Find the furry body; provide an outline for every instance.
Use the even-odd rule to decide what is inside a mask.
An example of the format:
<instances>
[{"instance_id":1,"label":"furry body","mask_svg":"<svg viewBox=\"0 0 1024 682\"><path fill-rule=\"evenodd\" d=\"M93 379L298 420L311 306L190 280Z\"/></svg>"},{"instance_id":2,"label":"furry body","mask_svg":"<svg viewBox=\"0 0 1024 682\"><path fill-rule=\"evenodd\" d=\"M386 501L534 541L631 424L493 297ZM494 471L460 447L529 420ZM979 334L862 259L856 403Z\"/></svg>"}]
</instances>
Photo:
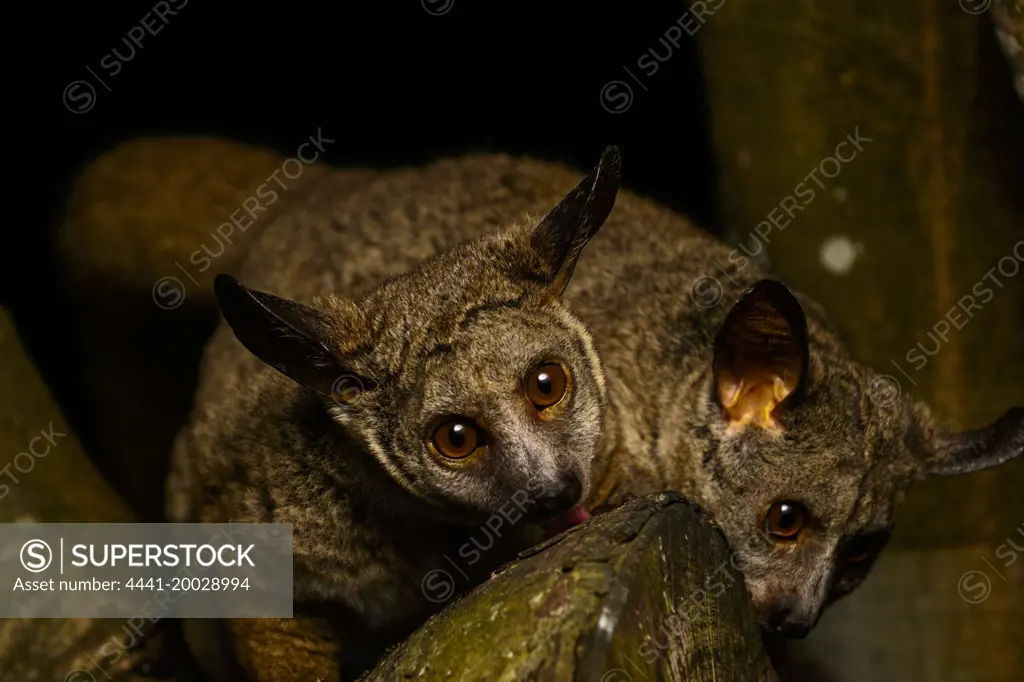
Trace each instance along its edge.
<instances>
[{"instance_id":1,"label":"furry body","mask_svg":"<svg viewBox=\"0 0 1024 682\"><path fill-rule=\"evenodd\" d=\"M615 504L625 496L673 488L696 500L714 516L739 554L751 593L767 619L809 630L826 604L851 590L862 580L882 543L858 566L845 567L840 559L853 539L888 533L905 486L926 474L940 433L924 406L878 394L874 373L852 361L817 305L798 294L806 318L808 358L800 403L778 410L778 429L731 423L716 394L715 339L727 316L746 290L767 275L674 212L624 190L609 217L581 255L563 300L578 320L560 312L575 352L593 365L593 393L601 398L585 419L604 423L585 477L588 507ZM247 352L223 324L207 347L193 419L179 437L169 489L173 519L295 523L297 601L339 605L351 628L400 636L436 609L421 593L422 576L456 554L481 517L452 518L423 503L400 464L383 466L363 456L328 456L345 437L327 411L298 386ZM556 164L496 154L444 160L424 167L364 173L354 185L344 170L326 177L302 206L274 220L249 251L239 277L247 286L304 303L334 293L354 301L377 295L402 273L417 272L386 304L390 319L371 343L386 347L406 391L418 391L415 377L400 377L403 358L429 355L447 332L429 316L449 308L454 317L468 304L500 305L519 294L502 280L489 281L485 262L468 250L455 272L420 267L465 240L498 239L505 229L534 223L578 181L580 173ZM813 512L814 530L799 543L775 544L762 532L766 508L778 499L799 499ZM521 343L496 329L490 337L494 352ZM479 577L511 554L498 550L486 554ZM1009 437L1010 457L1020 453L1020 425Z\"/></svg>"}]
</instances>

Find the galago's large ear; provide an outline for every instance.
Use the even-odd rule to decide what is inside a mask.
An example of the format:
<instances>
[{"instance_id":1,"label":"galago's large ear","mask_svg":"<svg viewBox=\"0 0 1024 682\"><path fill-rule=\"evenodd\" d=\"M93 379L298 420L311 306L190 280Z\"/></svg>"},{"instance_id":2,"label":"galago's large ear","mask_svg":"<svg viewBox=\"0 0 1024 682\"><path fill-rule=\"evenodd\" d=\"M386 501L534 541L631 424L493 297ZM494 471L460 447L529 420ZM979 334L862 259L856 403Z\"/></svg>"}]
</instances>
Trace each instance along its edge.
<instances>
[{"instance_id":1,"label":"galago's large ear","mask_svg":"<svg viewBox=\"0 0 1024 682\"><path fill-rule=\"evenodd\" d=\"M621 155L617 146L609 146L604 151L597 166L539 222L530 235L530 245L540 260L540 276L550 287L551 296L558 297L565 290L582 249L604 223L613 208L621 180Z\"/></svg>"},{"instance_id":2,"label":"galago's large ear","mask_svg":"<svg viewBox=\"0 0 1024 682\"><path fill-rule=\"evenodd\" d=\"M214 293L222 314L238 340L255 356L288 377L326 398L344 402L349 398L353 383L365 384L349 371L340 352L338 323L319 311L299 303L247 288L234 278L220 273L214 280Z\"/></svg>"},{"instance_id":3,"label":"galago's large ear","mask_svg":"<svg viewBox=\"0 0 1024 682\"><path fill-rule=\"evenodd\" d=\"M786 286L774 280L761 280L751 287L730 310L715 339L713 367L715 391L729 423L741 425L752 421L766 427L776 426L771 416L774 411L798 394L804 383L808 372L809 354L806 317L796 298Z\"/></svg>"},{"instance_id":4,"label":"galago's large ear","mask_svg":"<svg viewBox=\"0 0 1024 682\"><path fill-rule=\"evenodd\" d=\"M942 476L963 474L990 468L1021 456L1024 451L1024 407L1013 407L993 423L980 429L958 432L940 432L935 436L933 451L925 466L925 474Z\"/></svg>"}]
</instances>

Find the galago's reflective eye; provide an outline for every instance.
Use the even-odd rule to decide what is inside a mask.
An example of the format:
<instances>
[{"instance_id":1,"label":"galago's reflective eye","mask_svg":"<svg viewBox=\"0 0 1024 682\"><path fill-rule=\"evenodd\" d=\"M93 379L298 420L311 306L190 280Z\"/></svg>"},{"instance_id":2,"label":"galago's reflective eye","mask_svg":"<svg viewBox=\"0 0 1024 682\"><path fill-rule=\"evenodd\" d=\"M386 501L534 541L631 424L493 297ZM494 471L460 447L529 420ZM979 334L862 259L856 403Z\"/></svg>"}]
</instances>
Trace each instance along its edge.
<instances>
[{"instance_id":1,"label":"galago's reflective eye","mask_svg":"<svg viewBox=\"0 0 1024 682\"><path fill-rule=\"evenodd\" d=\"M811 517L805 506L798 502L790 501L777 501L771 505L765 518L765 532L774 539L794 541Z\"/></svg>"},{"instance_id":2,"label":"galago's reflective eye","mask_svg":"<svg viewBox=\"0 0 1024 682\"><path fill-rule=\"evenodd\" d=\"M544 363L535 368L526 376L524 386L524 393L532 405L539 411L557 404L565 396L568 384L568 378L565 370L559 363Z\"/></svg>"},{"instance_id":3,"label":"galago's reflective eye","mask_svg":"<svg viewBox=\"0 0 1024 682\"><path fill-rule=\"evenodd\" d=\"M431 443L436 451L448 459L459 460L467 458L483 447L484 441L484 433L473 421L459 417L453 417L439 424L434 430L431 437Z\"/></svg>"}]
</instances>

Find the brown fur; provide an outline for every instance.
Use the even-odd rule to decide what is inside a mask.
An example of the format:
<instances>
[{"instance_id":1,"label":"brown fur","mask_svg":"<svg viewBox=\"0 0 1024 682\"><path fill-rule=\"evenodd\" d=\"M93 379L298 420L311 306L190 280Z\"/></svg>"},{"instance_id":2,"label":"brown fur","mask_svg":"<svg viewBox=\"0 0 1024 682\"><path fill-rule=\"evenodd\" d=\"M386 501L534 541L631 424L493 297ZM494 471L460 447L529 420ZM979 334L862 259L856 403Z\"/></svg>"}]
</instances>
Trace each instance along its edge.
<instances>
[{"instance_id":1,"label":"brown fur","mask_svg":"<svg viewBox=\"0 0 1024 682\"><path fill-rule=\"evenodd\" d=\"M574 191L549 203L550 212L526 221L495 206L449 205L442 193L434 193L440 210L435 213L387 177L364 186L357 202L340 201L329 182L305 207L273 223L250 252L240 279L274 296L252 290L227 277L216 281L217 298L228 322L208 345L193 417L178 439L170 488L171 517L184 520L294 523L297 606L332 604L345 628L346 661L356 671L439 607L423 594L422 580L452 557L460 557L476 581L528 543L529 524L511 524L494 550L466 550L472 532L511 501L532 521L542 521L542 507L553 499L565 507L587 498L605 464L596 461L606 400L605 378L588 331L559 301L580 252L610 211L618 186L617 155L613 155ZM427 444L427 433L448 414L469 417L486 429L489 441L483 454L458 461L443 460ZM519 386L530 369L547 360L557 360L569 371L567 397L538 414L529 406ZM474 216L474 239L442 250L456 235L449 227L457 215ZM415 218L422 229L413 239L400 230Z\"/></svg>"},{"instance_id":2,"label":"brown fur","mask_svg":"<svg viewBox=\"0 0 1024 682\"><path fill-rule=\"evenodd\" d=\"M541 267L524 240L543 215L577 182L580 174L559 165L505 156L473 156L377 174L356 191L339 191L328 177L302 207L274 221L250 251L240 279L248 287L305 303L319 312L344 361L331 369L363 378L354 403L335 410L243 349L225 325L208 346L195 414L179 439L170 490L174 518L293 522L296 530L297 600L341 603L359 626L391 633L407 630L431 611L418 592L422 576L467 536L465 521L475 522L530 477L529 471L578 470L590 507L661 489L678 489L709 509L738 553L751 591L768 624L795 635L810 628L825 605L859 584L892 527L894 510L908 484L934 470L949 473L992 465L1021 453L1021 416L1015 412L991 432L961 435L939 429L925 407L902 398L892 404L877 392L876 374L852 361L819 308L806 297L772 287L758 322L736 305L745 291L766 277L755 264L734 262L729 249L676 214L631 192L620 192L615 209L580 258L562 302L551 302L542 288L523 283L522 270ZM537 354L562 353L586 384L559 421L561 430L542 458L521 447L480 472L440 472L423 459L419 414L402 405L457 404L468 410L506 394L516 371ZM742 376L798 371L800 376L783 375L782 389L744 393L770 415L775 428L735 421L723 406L719 387ZM764 515L773 501L799 500L813 515L798 544L764 539ZM728 381L716 359L730 344L768 349L754 366L732 363ZM851 541L871 539L870 557L851 569L840 561ZM694 291L713 276L720 281L720 301L710 307ZM503 425L505 439L534 438L536 433L513 419ZM474 307L482 316L462 335L459 322ZM428 362L435 350L446 362L436 368Z\"/></svg>"}]
</instances>

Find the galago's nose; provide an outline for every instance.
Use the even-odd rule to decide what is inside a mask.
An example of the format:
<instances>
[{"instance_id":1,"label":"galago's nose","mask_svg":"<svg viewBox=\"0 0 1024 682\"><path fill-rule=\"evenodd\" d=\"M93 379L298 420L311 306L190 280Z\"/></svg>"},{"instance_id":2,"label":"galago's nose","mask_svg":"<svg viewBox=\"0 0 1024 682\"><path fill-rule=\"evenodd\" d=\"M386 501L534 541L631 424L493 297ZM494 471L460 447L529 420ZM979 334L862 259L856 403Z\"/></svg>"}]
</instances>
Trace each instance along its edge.
<instances>
[{"instance_id":1,"label":"galago's nose","mask_svg":"<svg viewBox=\"0 0 1024 682\"><path fill-rule=\"evenodd\" d=\"M816 618L802 614L796 611L791 600L785 599L771 606L763 618L764 626L771 632L788 638L799 639L805 638L813 628L816 622Z\"/></svg>"},{"instance_id":2,"label":"galago's nose","mask_svg":"<svg viewBox=\"0 0 1024 682\"><path fill-rule=\"evenodd\" d=\"M582 495L582 484L578 476L574 474L566 474L561 480L560 485L552 487L543 496L536 498L536 504L539 511L545 517L553 517L567 511L579 503Z\"/></svg>"}]
</instances>

